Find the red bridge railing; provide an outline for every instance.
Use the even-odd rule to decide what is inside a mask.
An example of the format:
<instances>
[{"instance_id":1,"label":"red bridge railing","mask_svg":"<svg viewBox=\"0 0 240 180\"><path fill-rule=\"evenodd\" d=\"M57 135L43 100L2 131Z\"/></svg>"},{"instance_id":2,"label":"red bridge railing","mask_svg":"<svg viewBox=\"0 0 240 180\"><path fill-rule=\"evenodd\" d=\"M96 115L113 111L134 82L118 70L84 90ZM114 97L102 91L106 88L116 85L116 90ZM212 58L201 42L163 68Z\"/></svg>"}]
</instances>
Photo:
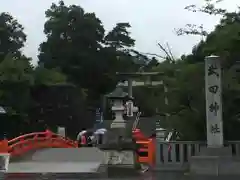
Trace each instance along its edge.
<instances>
[{"instance_id":1,"label":"red bridge railing","mask_svg":"<svg viewBox=\"0 0 240 180\"><path fill-rule=\"evenodd\" d=\"M64 137L58 135L50 131L46 131L44 132L38 132L22 135L16 138L12 139L8 141L7 150L11 155L12 156L17 156L22 155L27 152L35 149L44 148L75 148L79 147L77 142Z\"/></svg>"},{"instance_id":2,"label":"red bridge railing","mask_svg":"<svg viewBox=\"0 0 240 180\"><path fill-rule=\"evenodd\" d=\"M29 151L42 148L77 148L78 146L78 142L72 140L61 136L47 130L48 131L42 132L38 132L22 135L16 138L10 140L6 140L0 141L0 152L7 152L11 154L11 156L19 156L24 154L28 152ZM138 161L141 163L146 163L152 166L155 164L155 139L153 138L148 138L142 134L141 130L136 129L133 133L133 137L140 146L138 150Z\"/></svg>"}]
</instances>

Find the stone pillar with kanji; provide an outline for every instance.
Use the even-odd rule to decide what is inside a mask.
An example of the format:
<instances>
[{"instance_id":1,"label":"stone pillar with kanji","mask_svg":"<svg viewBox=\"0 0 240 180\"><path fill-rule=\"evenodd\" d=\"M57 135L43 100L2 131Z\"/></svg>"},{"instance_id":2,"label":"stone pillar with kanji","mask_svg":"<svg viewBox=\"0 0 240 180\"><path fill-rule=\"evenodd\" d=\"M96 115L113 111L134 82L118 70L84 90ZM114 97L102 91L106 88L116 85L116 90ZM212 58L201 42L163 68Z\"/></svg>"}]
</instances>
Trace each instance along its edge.
<instances>
[{"instance_id":1,"label":"stone pillar with kanji","mask_svg":"<svg viewBox=\"0 0 240 180\"><path fill-rule=\"evenodd\" d=\"M197 156L193 156L190 161L190 172L194 174L212 175L231 174L239 173L238 170L240 167L240 163L236 163L232 155L232 151L231 146L224 146L223 126L222 111L222 75L221 58L218 56L212 55L205 58L205 87L206 109L206 125L207 141L206 146L201 146L196 152Z\"/></svg>"},{"instance_id":2,"label":"stone pillar with kanji","mask_svg":"<svg viewBox=\"0 0 240 180\"><path fill-rule=\"evenodd\" d=\"M221 80L222 75L221 70L221 62L219 57L217 56L210 56L205 58L205 84L206 106L206 114L207 136L207 143L208 147L222 147L223 145L223 133L222 112L222 84Z\"/></svg>"}]
</instances>

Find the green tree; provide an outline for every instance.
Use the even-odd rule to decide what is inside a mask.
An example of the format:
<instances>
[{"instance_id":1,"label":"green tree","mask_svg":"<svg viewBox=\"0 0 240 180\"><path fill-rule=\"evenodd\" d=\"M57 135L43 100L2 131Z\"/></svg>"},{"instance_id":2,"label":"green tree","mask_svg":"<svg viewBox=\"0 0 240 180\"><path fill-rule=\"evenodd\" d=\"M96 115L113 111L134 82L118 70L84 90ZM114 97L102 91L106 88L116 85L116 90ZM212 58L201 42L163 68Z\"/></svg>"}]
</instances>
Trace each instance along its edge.
<instances>
[{"instance_id":1,"label":"green tree","mask_svg":"<svg viewBox=\"0 0 240 180\"><path fill-rule=\"evenodd\" d=\"M34 75L35 85L48 85L63 84L67 83L67 77L57 69L47 69L43 67L39 66L37 67L36 67L34 71Z\"/></svg>"},{"instance_id":2,"label":"green tree","mask_svg":"<svg viewBox=\"0 0 240 180\"><path fill-rule=\"evenodd\" d=\"M117 23L115 27L106 35L105 40L106 44L110 46L111 47L115 48L119 50L120 49L126 49L128 47L133 47L135 44L135 40L130 37L130 32L127 30L132 26L128 23Z\"/></svg>"},{"instance_id":3,"label":"green tree","mask_svg":"<svg viewBox=\"0 0 240 180\"><path fill-rule=\"evenodd\" d=\"M116 25L116 27L105 36L105 31L100 19L98 19L94 13L86 13L81 7L73 5L67 6L60 0L59 4L53 4L46 12L47 22L46 20L44 31L47 37L47 41L40 44L39 63L43 63L45 68L59 68L67 77L69 81L74 83L83 88L87 89L89 93L95 94L97 99L102 94L112 90L116 84L115 72L126 69L127 65L123 67L123 63L132 65L132 59L130 54L125 53L122 47L132 47L134 44L134 40L129 37L129 32L126 30L131 26L127 23L120 23Z\"/></svg>"},{"instance_id":4,"label":"green tree","mask_svg":"<svg viewBox=\"0 0 240 180\"><path fill-rule=\"evenodd\" d=\"M32 77L33 70L27 58L22 57L21 59L17 59L17 60L10 55L8 55L0 64L0 80L1 84L0 89L0 104L7 108L7 112L15 114L15 113L20 114L26 114L28 110L30 104L29 104L31 99L30 94L30 89L34 82L33 75Z\"/></svg>"},{"instance_id":5,"label":"green tree","mask_svg":"<svg viewBox=\"0 0 240 180\"><path fill-rule=\"evenodd\" d=\"M94 13L86 13L81 7L73 5L67 6L61 1L57 4L52 4L51 8L46 11L47 23L46 21L44 31L47 36L47 41L42 43L40 46L39 63L43 63L45 68L60 68L63 73L67 75L68 80L84 88L101 93L101 87L105 87L104 79L108 71L107 61L102 56L101 50L105 31L101 22L95 15Z\"/></svg>"},{"instance_id":6,"label":"green tree","mask_svg":"<svg viewBox=\"0 0 240 180\"><path fill-rule=\"evenodd\" d=\"M193 4L189 5L188 5L184 8L187 10L195 13L198 12L204 13L210 15L217 15L223 17L227 16L230 14L232 14L232 12L229 13L226 9L220 8L219 8L216 6L224 0L204 0L204 5L200 7ZM199 35L203 37L208 35L208 33L205 29L204 31L204 25L189 24L185 24L187 25L183 28L176 29L177 35Z\"/></svg>"},{"instance_id":7,"label":"green tree","mask_svg":"<svg viewBox=\"0 0 240 180\"><path fill-rule=\"evenodd\" d=\"M21 55L21 47L22 49L26 40L26 36L24 32L23 31L23 26L20 24L19 24L17 20L13 18L10 14L6 13L1 13L0 16L0 61L2 61L5 57L7 55L10 53L15 57L19 58Z\"/></svg>"},{"instance_id":8,"label":"green tree","mask_svg":"<svg viewBox=\"0 0 240 180\"><path fill-rule=\"evenodd\" d=\"M183 55L180 60L175 61L175 63L167 63L167 61L159 64L154 70L166 72L164 79L168 86L169 90L168 94L169 104L166 108L163 103L159 103L160 109L170 114L170 117L165 121L161 122L163 126L169 129L175 129L181 133L182 139L189 140L202 140L206 139L205 111L204 76L204 57L213 54L222 56L223 74L223 110L224 131L225 139L230 140L236 140L240 138L240 134L237 132L240 126L238 105L239 103L239 87L240 77L237 71L239 68L237 64L239 57L239 32L240 28L239 23L239 12L232 13L216 7L213 1L207 1L205 6L199 8L193 5L187 7L187 9L197 12L198 11L212 15L221 15L222 17L221 21L211 33L207 32L203 30L204 25L199 28L195 25L187 25L187 29L181 29L180 35L187 34L207 36L194 47L191 54ZM164 100L161 96L157 96L156 101ZM167 72L172 71L172 76Z\"/></svg>"}]
</instances>

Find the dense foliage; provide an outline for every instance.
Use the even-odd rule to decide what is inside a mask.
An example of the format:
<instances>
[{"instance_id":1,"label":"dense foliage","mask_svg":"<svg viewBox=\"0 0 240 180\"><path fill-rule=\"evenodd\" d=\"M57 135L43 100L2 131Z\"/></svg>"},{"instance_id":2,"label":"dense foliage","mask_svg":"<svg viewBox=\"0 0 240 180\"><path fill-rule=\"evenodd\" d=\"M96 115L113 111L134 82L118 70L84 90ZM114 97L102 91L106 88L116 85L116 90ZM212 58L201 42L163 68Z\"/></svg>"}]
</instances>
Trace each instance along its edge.
<instances>
[{"instance_id":1,"label":"dense foliage","mask_svg":"<svg viewBox=\"0 0 240 180\"><path fill-rule=\"evenodd\" d=\"M49 127L54 129L58 125L66 126L73 136L80 128L93 126L95 108L100 106L103 95L113 90L119 80L115 72L152 71L162 72L162 76L156 77L155 80L163 80L169 92L164 93L164 86L135 88L134 93L137 104L145 116L168 115L161 120L161 126L170 130L174 129L181 133L181 139L188 140L205 140L205 122L204 57L212 54L221 55L223 67L223 87L224 129L226 139L236 140L240 138L238 131L240 124L238 106L240 102L239 95L240 85L239 87L240 78L237 65L240 55L240 13L230 13L225 10L215 8L214 3L208 0L206 6L198 9L192 4L185 9L196 9L192 11L200 11L204 13L221 15L222 19L213 32L199 31L195 29L179 29L178 34L190 34L207 36L194 47L191 54L184 55L176 60L163 46L159 45L166 54L165 60L160 62L155 58L151 58L134 50L135 40L131 37L129 32L130 24L126 22L119 22L111 31L106 32L100 19L93 13L85 12L83 8L75 5L66 6L62 0L57 4L53 4L46 12L46 21L44 29L47 39L39 45L39 60L37 68L31 65L31 59L23 55L22 50L27 37L22 26L8 13L0 13L0 103L7 111L7 115L1 118L5 125L5 130L14 136L13 132L18 133ZM168 104L164 104L167 96ZM193 25L187 27L198 27Z\"/></svg>"}]
</instances>

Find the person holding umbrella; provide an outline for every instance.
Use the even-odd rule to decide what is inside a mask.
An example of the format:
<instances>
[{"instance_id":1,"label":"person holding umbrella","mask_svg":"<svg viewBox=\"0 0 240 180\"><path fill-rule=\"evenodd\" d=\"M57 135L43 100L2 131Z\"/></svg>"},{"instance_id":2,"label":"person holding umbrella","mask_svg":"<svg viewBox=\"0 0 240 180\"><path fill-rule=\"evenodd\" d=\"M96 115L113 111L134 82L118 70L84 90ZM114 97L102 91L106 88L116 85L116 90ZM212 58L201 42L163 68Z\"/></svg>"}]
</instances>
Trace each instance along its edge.
<instances>
[{"instance_id":1,"label":"person holding umbrella","mask_svg":"<svg viewBox=\"0 0 240 180\"><path fill-rule=\"evenodd\" d=\"M79 144L79 146L86 146L87 144L87 139L86 134L87 132L84 128L83 130L79 132L77 136L77 140Z\"/></svg>"},{"instance_id":2,"label":"person holding umbrella","mask_svg":"<svg viewBox=\"0 0 240 180\"><path fill-rule=\"evenodd\" d=\"M94 132L94 136L95 134L96 140L98 145L103 143L103 137L107 130L104 128L102 128L97 130Z\"/></svg>"}]
</instances>

